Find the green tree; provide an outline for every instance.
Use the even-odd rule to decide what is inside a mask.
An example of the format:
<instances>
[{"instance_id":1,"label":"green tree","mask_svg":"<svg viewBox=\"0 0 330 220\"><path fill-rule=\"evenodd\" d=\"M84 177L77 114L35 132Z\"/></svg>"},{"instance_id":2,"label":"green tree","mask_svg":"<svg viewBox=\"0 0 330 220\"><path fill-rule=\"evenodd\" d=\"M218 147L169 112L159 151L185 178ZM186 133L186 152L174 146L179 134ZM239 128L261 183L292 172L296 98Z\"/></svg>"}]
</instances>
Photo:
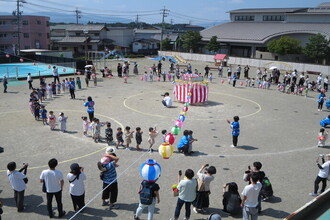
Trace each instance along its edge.
<instances>
[{"instance_id":1,"label":"green tree","mask_svg":"<svg viewBox=\"0 0 330 220\"><path fill-rule=\"evenodd\" d=\"M284 36L285 37L281 37L278 39L271 40L267 45L268 51L282 55L289 54L297 54L301 53L301 41L290 37Z\"/></svg>"},{"instance_id":2,"label":"green tree","mask_svg":"<svg viewBox=\"0 0 330 220\"><path fill-rule=\"evenodd\" d=\"M212 36L206 47L209 51L211 51L215 52L219 50L220 48L220 46L218 42L217 41L217 36Z\"/></svg>"},{"instance_id":3,"label":"green tree","mask_svg":"<svg viewBox=\"0 0 330 220\"><path fill-rule=\"evenodd\" d=\"M187 51L192 52L196 51L200 46L201 41L202 37L199 32L193 31L188 31L181 36L182 44L183 49Z\"/></svg>"},{"instance_id":4,"label":"green tree","mask_svg":"<svg viewBox=\"0 0 330 220\"><path fill-rule=\"evenodd\" d=\"M166 51L167 50L171 50L172 48L171 42L169 38L166 38L161 42L162 46L162 50Z\"/></svg>"},{"instance_id":5,"label":"green tree","mask_svg":"<svg viewBox=\"0 0 330 220\"><path fill-rule=\"evenodd\" d=\"M327 40L325 36L319 33L316 35L314 35L309 38L309 41L304 48L303 51L305 55L311 58L318 63L323 59L327 58L327 57L329 54L329 40Z\"/></svg>"}]
</instances>

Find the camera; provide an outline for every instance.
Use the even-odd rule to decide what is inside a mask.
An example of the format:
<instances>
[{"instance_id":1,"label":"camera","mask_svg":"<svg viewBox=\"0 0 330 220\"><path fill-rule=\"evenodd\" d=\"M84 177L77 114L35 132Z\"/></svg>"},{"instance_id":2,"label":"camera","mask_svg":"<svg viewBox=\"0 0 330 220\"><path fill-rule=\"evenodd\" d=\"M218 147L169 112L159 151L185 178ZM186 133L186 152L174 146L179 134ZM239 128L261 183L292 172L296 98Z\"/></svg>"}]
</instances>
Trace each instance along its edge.
<instances>
[{"instance_id":1,"label":"camera","mask_svg":"<svg viewBox=\"0 0 330 220\"><path fill-rule=\"evenodd\" d=\"M205 167L208 167L209 165L210 164L206 164Z\"/></svg>"},{"instance_id":2,"label":"camera","mask_svg":"<svg viewBox=\"0 0 330 220\"><path fill-rule=\"evenodd\" d=\"M325 156L322 154L320 154L319 157L322 158Z\"/></svg>"},{"instance_id":3,"label":"camera","mask_svg":"<svg viewBox=\"0 0 330 220\"><path fill-rule=\"evenodd\" d=\"M179 175L180 177L182 175L182 171L180 169L178 173Z\"/></svg>"}]
</instances>

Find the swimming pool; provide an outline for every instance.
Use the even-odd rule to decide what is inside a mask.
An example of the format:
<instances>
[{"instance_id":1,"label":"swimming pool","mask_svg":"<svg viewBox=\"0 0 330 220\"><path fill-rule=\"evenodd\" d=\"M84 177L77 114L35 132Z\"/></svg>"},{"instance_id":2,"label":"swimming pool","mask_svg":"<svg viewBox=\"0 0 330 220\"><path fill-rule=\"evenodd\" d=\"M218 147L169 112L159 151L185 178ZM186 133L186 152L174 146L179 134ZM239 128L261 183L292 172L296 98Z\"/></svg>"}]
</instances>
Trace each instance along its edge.
<instances>
[{"instance_id":1,"label":"swimming pool","mask_svg":"<svg viewBox=\"0 0 330 220\"><path fill-rule=\"evenodd\" d=\"M67 67L60 65L38 63L37 62L35 66L34 63L12 63L8 64L0 64L0 78L1 78L5 75L9 78L26 78L28 73L32 73L31 74L32 77L41 76L49 76L53 74L53 66L56 66L60 75L67 74L72 74L76 72L76 69L71 67ZM70 66L74 66L73 64Z\"/></svg>"}]
</instances>

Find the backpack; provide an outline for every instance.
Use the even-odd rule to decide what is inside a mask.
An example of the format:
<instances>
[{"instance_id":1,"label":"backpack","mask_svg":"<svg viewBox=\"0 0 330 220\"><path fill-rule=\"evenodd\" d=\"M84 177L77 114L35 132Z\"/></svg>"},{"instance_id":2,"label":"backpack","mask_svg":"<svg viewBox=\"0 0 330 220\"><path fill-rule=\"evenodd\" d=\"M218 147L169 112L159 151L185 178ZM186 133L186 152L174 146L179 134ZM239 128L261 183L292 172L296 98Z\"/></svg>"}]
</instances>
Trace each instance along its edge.
<instances>
[{"instance_id":1,"label":"backpack","mask_svg":"<svg viewBox=\"0 0 330 220\"><path fill-rule=\"evenodd\" d=\"M154 183L148 183L145 181L144 181L141 183L142 187L141 191L139 192L140 196L140 200L141 204L145 205L149 205L152 204L154 196L154 192L152 190Z\"/></svg>"},{"instance_id":2,"label":"backpack","mask_svg":"<svg viewBox=\"0 0 330 220\"><path fill-rule=\"evenodd\" d=\"M273 192L272 185L270 182L270 180L266 177L265 176L262 182L262 187L260 193L260 195L264 197L264 198L273 196Z\"/></svg>"}]
</instances>

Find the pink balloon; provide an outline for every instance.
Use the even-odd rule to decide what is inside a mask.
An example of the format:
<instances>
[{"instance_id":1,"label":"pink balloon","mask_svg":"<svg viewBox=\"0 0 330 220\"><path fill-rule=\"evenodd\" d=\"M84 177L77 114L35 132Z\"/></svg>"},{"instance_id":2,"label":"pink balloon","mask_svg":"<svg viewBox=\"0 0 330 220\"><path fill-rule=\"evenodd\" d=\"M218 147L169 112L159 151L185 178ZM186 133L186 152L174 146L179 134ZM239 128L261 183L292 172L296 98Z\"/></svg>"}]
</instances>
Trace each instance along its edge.
<instances>
[{"instance_id":1,"label":"pink balloon","mask_svg":"<svg viewBox=\"0 0 330 220\"><path fill-rule=\"evenodd\" d=\"M81 75L81 72L79 71L78 70L77 75Z\"/></svg>"},{"instance_id":2,"label":"pink balloon","mask_svg":"<svg viewBox=\"0 0 330 220\"><path fill-rule=\"evenodd\" d=\"M184 106L182 109L183 112L187 112L188 111L188 107Z\"/></svg>"},{"instance_id":3,"label":"pink balloon","mask_svg":"<svg viewBox=\"0 0 330 220\"><path fill-rule=\"evenodd\" d=\"M91 76L93 77L91 78L95 78L96 76L97 75L93 73Z\"/></svg>"},{"instance_id":4,"label":"pink balloon","mask_svg":"<svg viewBox=\"0 0 330 220\"><path fill-rule=\"evenodd\" d=\"M34 62L34 66L38 65L36 64L38 63Z\"/></svg>"},{"instance_id":5,"label":"pink balloon","mask_svg":"<svg viewBox=\"0 0 330 220\"><path fill-rule=\"evenodd\" d=\"M8 54L6 54L6 58L9 58L11 56Z\"/></svg>"},{"instance_id":6,"label":"pink balloon","mask_svg":"<svg viewBox=\"0 0 330 220\"><path fill-rule=\"evenodd\" d=\"M175 122L175 126L176 125L181 128L183 124L184 123L180 120L176 120Z\"/></svg>"},{"instance_id":7,"label":"pink balloon","mask_svg":"<svg viewBox=\"0 0 330 220\"><path fill-rule=\"evenodd\" d=\"M261 85L260 83L259 88L262 88L262 84Z\"/></svg>"},{"instance_id":8,"label":"pink balloon","mask_svg":"<svg viewBox=\"0 0 330 220\"><path fill-rule=\"evenodd\" d=\"M152 70L151 66L149 69Z\"/></svg>"},{"instance_id":9,"label":"pink balloon","mask_svg":"<svg viewBox=\"0 0 330 220\"><path fill-rule=\"evenodd\" d=\"M49 64L48 69L51 69L51 65L50 66Z\"/></svg>"},{"instance_id":10,"label":"pink balloon","mask_svg":"<svg viewBox=\"0 0 330 220\"><path fill-rule=\"evenodd\" d=\"M224 80L219 81L223 84L224 82Z\"/></svg>"},{"instance_id":11,"label":"pink balloon","mask_svg":"<svg viewBox=\"0 0 330 220\"><path fill-rule=\"evenodd\" d=\"M143 77L141 77L140 80L143 80Z\"/></svg>"},{"instance_id":12,"label":"pink balloon","mask_svg":"<svg viewBox=\"0 0 330 220\"><path fill-rule=\"evenodd\" d=\"M124 79L127 80L129 78L125 76Z\"/></svg>"},{"instance_id":13,"label":"pink balloon","mask_svg":"<svg viewBox=\"0 0 330 220\"><path fill-rule=\"evenodd\" d=\"M107 77L110 79L113 77L110 75Z\"/></svg>"},{"instance_id":14,"label":"pink balloon","mask_svg":"<svg viewBox=\"0 0 330 220\"><path fill-rule=\"evenodd\" d=\"M25 60L21 58L20 61L21 62L23 62Z\"/></svg>"},{"instance_id":15,"label":"pink balloon","mask_svg":"<svg viewBox=\"0 0 330 220\"><path fill-rule=\"evenodd\" d=\"M67 69L63 68L63 72L66 72L66 70Z\"/></svg>"},{"instance_id":16,"label":"pink balloon","mask_svg":"<svg viewBox=\"0 0 330 220\"><path fill-rule=\"evenodd\" d=\"M240 86L243 86L243 82L240 82Z\"/></svg>"}]
</instances>

